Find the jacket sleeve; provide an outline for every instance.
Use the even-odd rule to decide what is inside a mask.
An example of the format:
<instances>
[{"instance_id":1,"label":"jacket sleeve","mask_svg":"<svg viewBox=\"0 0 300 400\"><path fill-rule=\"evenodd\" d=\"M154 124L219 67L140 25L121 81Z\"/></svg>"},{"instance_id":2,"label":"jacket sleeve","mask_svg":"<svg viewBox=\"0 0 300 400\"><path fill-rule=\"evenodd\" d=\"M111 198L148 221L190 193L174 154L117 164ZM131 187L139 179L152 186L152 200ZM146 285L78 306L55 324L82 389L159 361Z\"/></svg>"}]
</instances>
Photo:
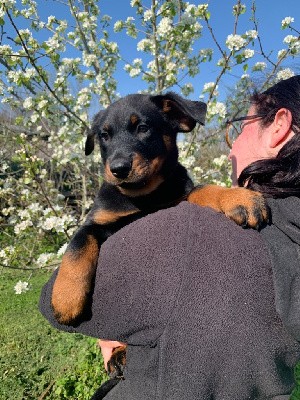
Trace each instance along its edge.
<instances>
[{"instance_id":1,"label":"jacket sleeve","mask_svg":"<svg viewBox=\"0 0 300 400\"><path fill-rule=\"evenodd\" d=\"M87 335L106 339L123 341L130 344L144 345L153 343L162 333L175 306L184 272L187 267L188 242L189 218L189 209L194 207L184 202L176 207L160 211L143 218L125 227L108 239L101 247L96 275L90 315L85 315L86 320L76 326L70 327L59 325L55 319L51 307L51 294L56 272L43 288L40 300L40 310L54 327L71 332L79 332Z\"/></svg>"}]
</instances>

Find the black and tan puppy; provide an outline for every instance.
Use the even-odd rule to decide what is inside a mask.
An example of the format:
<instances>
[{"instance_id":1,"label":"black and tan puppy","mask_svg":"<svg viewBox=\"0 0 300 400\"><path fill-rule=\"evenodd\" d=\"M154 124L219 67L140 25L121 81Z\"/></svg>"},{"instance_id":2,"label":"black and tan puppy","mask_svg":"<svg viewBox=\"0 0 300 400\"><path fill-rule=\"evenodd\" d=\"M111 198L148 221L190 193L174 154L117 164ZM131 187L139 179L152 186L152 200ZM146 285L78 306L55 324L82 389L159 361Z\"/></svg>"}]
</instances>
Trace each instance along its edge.
<instances>
[{"instance_id":1,"label":"black and tan puppy","mask_svg":"<svg viewBox=\"0 0 300 400\"><path fill-rule=\"evenodd\" d=\"M208 185L193 189L193 184L185 169L178 161L178 153L176 138L178 132L189 132L195 127L196 123L205 124L206 105L201 102L187 100L173 93L155 96L139 94L128 95L112 104L105 110L101 111L95 116L92 127L87 136L85 152L87 156L94 150L94 139L98 136L104 169L104 181L85 222L74 235L63 257L53 289L52 304L57 320L63 324L71 324L81 317L91 292L100 246L107 238L122 227L134 220L157 210L175 205L184 199L203 206L209 206L225 214L241 225L256 227L268 216L263 197L257 193L241 188L224 188L213 185Z\"/></svg>"},{"instance_id":2,"label":"black and tan puppy","mask_svg":"<svg viewBox=\"0 0 300 400\"><path fill-rule=\"evenodd\" d=\"M195 127L196 123L205 124L206 105L201 102L187 100L173 93L155 96L138 94L130 95L117 101L96 115L86 141L86 156L94 150L94 139L98 136L104 169L104 181L85 222L75 234L63 257L53 289L52 304L57 320L63 324L73 324L82 316L91 292L100 246L107 238L122 227L134 220L157 210L175 205L184 199L197 204L211 207L225 214L240 224L256 227L267 217L267 210L261 195L242 188L228 189L210 185L193 189L193 184L185 169L178 161L178 153L176 138L178 132L189 132Z\"/></svg>"}]
</instances>

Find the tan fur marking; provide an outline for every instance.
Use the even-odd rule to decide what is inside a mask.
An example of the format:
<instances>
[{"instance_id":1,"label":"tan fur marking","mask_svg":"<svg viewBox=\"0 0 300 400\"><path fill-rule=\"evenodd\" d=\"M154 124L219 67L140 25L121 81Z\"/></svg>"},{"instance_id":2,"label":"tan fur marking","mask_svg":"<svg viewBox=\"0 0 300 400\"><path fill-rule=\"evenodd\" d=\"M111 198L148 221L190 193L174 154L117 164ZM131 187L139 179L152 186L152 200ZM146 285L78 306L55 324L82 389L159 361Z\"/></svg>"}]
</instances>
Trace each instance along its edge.
<instances>
[{"instance_id":1,"label":"tan fur marking","mask_svg":"<svg viewBox=\"0 0 300 400\"><path fill-rule=\"evenodd\" d=\"M190 119L186 117L187 118L182 117L184 118L181 118L180 123L180 127L184 132L188 132L192 129L193 129L194 124L195 125Z\"/></svg>"},{"instance_id":2,"label":"tan fur marking","mask_svg":"<svg viewBox=\"0 0 300 400\"><path fill-rule=\"evenodd\" d=\"M135 153L134 158L133 156L132 168L131 172L129 176L133 175L142 177L147 171L148 165L144 159L139 153Z\"/></svg>"},{"instance_id":3,"label":"tan fur marking","mask_svg":"<svg viewBox=\"0 0 300 400\"><path fill-rule=\"evenodd\" d=\"M190 202L197 205L202 206L207 206L212 208L219 212L221 211L220 202L220 196L226 189L222 187L211 185L207 185L202 188L197 188L192 191L189 195L187 199Z\"/></svg>"},{"instance_id":4,"label":"tan fur marking","mask_svg":"<svg viewBox=\"0 0 300 400\"><path fill-rule=\"evenodd\" d=\"M164 157L159 156L154 159L150 161L145 159L138 153L136 153L133 158L132 164L132 168L128 176L125 180L121 180L113 176L110 170L108 163L105 166L104 176L106 181L117 186L121 193L130 197L135 197L149 194L157 188L165 179L160 175L160 171L164 162ZM140 182L144 180L146 185L138 189L133 189L123 188L119 186L122 183L129 183ZM109 221L107 222L98 222L104 224L110 223L114 217L113 215L101 216L100 221Z\"/></svg>"},{"instance_id":5,"label":"tan fur marking","mask_svg":"<svg viewBox=\"0 0 300 400\"><path fill-rule=\"evenodd\" d=\"M157 174L160 171L163 164L165 160L165 158L161 156L159 156L151 160L151 169L153 174Z\"/></svg>"},{"instance_id":6,"label":"tan fur marking","mask_svg":"<svg viewBox=\"0 0 300 400\"><path fill-rule=\"evenodd\" d=\"M138 116L134 114L133 113L130 117L130 120L133 126L139 119Z\"/></svg>"},{"instance_id":7,"label":"tan fur marking","mask_svg":"<svg viewBox=\"0 0 300 400\"><path fill-rule=\"evenodd\" d=\"M148 176L150 177L147 181L144 187L137 189L133 189L119 188L122 194L132 197L144 196L154 191L165 179L159 174L164 161L164 157L159 156L154 159L149 163L145 164L145 162L141 156L135 155L133 162L133 166L132 170L135 175L140 176Z\"/></svg>"},{"instance_id":8,"label":"tan fur marking","mask_svg":"<svg viewBox=\"0 0 300 400\"><path fill-rule=\"evenodd\" d=\"M125 195L129 197L135 197L147 195L153 192L160 184L164 182L164 178L163 177L158 175L149 180L149 181L145 187L138 189L127 189L119 187L120 192Z\"/></svg>"},{"instance_id":9,"label":"tan fur marking","mask_svg":"<svg viewBox=\"0 0 300 400\"><path fill-rule=\"evenodd\" d=\"M171 109L171 102L172 104L171 100L166 99L164 100L163 101L163 109L162 107L163 112L169 112Z\"/></svg>"},{"instance_id":10,"label":"tan fur marking","mask_svg":"<svg viewBox=\"0 0 300 400\"><path fill-rule=\"evenodd\" d=\"M109 166L108 162L106 162L104 170L104 177L105 181L110 182L108 183L113 183L118 182L118 180L112 173Z\"/></svg>"},{"instance_id":11,"label":"tan fur marking","mask_svg":"<svg viewBox=\"0 0 300 400\"><path fill-rule=\"evenodd\" d=\"M248 217L246 221L249 227L256 228L258 222L258 214L260 213L263 220L266 221L268 217L268 211L263 198L262 194L243 188L226 188L214 185L207 185L202 188L196 188L190 193L187 199L190 202L197 205L210 207L219 212L223 212L227 217L233 220L238 224L244 224L245 222L242 215L238 212L239 207L242 207L247 210Z\"/></svg>"},{"instance_id":12,"label":"tan fur marking","mask_svg":"<svg viewBox=\"0 0 300 400\"><path fill-rule=\"evenodd\" d=\"M115 211L104 210L100 210L96 212L93 216L93 221L98 224L101 225L106 225L115 222L121 218L127 216L134 214L138 212L137 208L136 210L124 211L119 211L115 212Z\"/></svg>"},{"instance_id":13,"label":"tan fur marking","mask_svg":"<svg viewBox=\"0 0 300 400\"><path fill-rule=\"evenodd\" d=\"M104 124L103 126L103 130L107 132L111 131L110 130L110 128L109 124Z\"/></svg>"},{"instance_id":14,"label":"tan fur marking","mask_svg":"<svg viewBox=\"0 0 300 400\"><path fill-rule=\"evenodd\" d=\"M88 236L87 244L78 253L73 253L69 251L64 254L61 265L59 269L58 274L54 283L52 295L52 306L59 323L68 324L79 316L84 309L91 288L91 284L96 268L99 250L97 241L93 236Z\"/></svg>"},{"instance_id":15,"label":"tan fur marking","mask_svg":"<svg viewBox=\"0 0 300 400\"><path fill-rule=\"evenodd\" d=\"M176 141L168 135L163 135L163 140L167 149L168 153L169 152L175 147L176 144Z\"/></svg>"}]
</instances>

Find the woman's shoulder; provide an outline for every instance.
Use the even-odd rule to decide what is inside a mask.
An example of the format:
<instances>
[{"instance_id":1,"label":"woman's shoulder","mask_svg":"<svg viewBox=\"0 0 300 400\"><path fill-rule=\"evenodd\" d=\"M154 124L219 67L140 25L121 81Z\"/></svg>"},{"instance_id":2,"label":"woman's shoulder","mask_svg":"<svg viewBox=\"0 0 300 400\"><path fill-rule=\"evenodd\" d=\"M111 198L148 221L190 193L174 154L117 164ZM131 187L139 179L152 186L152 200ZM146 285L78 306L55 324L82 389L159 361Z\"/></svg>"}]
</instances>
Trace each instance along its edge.
<instances>
[{"instance_id":1,"label":"woman's shoulder","mask_svg":"<svg viewBox=\"0 0 300 400\"><path fill-rule=\"evenodd\" d=\"M201 207L184 201L176 206L161 210L146 216L126 226L119 231L106 241L109 243L124 242L134 244L140 241L152 246L170 241L181 243L192 238L196 235L201 237L204 241L211 241L211 246L217 245L221 241L226 241L235 242L234 246L243 241L248 244L252 241L256 243L262 241L256 230L250 229L243 229L224 215L208 207Z\"/></svg>"}]
</instances>

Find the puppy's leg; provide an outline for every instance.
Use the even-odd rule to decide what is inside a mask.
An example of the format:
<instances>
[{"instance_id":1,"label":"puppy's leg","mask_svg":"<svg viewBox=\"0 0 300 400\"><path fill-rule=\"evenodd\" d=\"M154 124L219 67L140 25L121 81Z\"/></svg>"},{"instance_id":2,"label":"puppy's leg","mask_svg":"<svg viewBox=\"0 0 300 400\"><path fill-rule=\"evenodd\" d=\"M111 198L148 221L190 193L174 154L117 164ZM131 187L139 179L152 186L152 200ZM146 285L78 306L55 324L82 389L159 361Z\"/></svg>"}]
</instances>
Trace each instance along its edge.
<instances>
[{"instance_id":1,"label":"puppy's leg","mask_svg":"<svg viewBox=\"0 0 300 400\"><path fill-rule=\"evenodd\" d=\"M52 295L52 305L56 319L62 324L66 325L71 324L77 320L83 312L89 299L89 294L91 291L99 254L100 247L114 229L114 224L120 219L130 215L135 214L137 210L115 212L95 209L90 213L86 222L76 233L69 245L66 252L63 257L53 288Z\"/></svg>"},{"instance_id":2,"label":"puppy's leg","mask_svg":"<svg viewBox=\"0 0 300 400\"><path fill-rule=\"evenodd\" d=\"M187 200L192 203L203 206L211 207L217 211L223 213L238 224L244 227L250 227L258 230L264 224L268 221L269 215L268 207L264 198L260 193L243 188L226 188L214 185L204 185L206 186L197 187L189 194Z\"/></svg>"},{"instance_id":3,"label":"puppy's leg","mask_svg":"<svg viewBox=\"0 0 300 400\"><path fill-rule=\"evenodd\" d=\"M92 284L93 278L95 274L99 250L99 241L92 232L95 230L92 225L88 226L84 226L78 230L68 247L66 252L63 257L53 288L52 295L52 307L54 311L56 319L63 324L68 324L74 322L84 310Z\"/></svg>"}]
</instances>

